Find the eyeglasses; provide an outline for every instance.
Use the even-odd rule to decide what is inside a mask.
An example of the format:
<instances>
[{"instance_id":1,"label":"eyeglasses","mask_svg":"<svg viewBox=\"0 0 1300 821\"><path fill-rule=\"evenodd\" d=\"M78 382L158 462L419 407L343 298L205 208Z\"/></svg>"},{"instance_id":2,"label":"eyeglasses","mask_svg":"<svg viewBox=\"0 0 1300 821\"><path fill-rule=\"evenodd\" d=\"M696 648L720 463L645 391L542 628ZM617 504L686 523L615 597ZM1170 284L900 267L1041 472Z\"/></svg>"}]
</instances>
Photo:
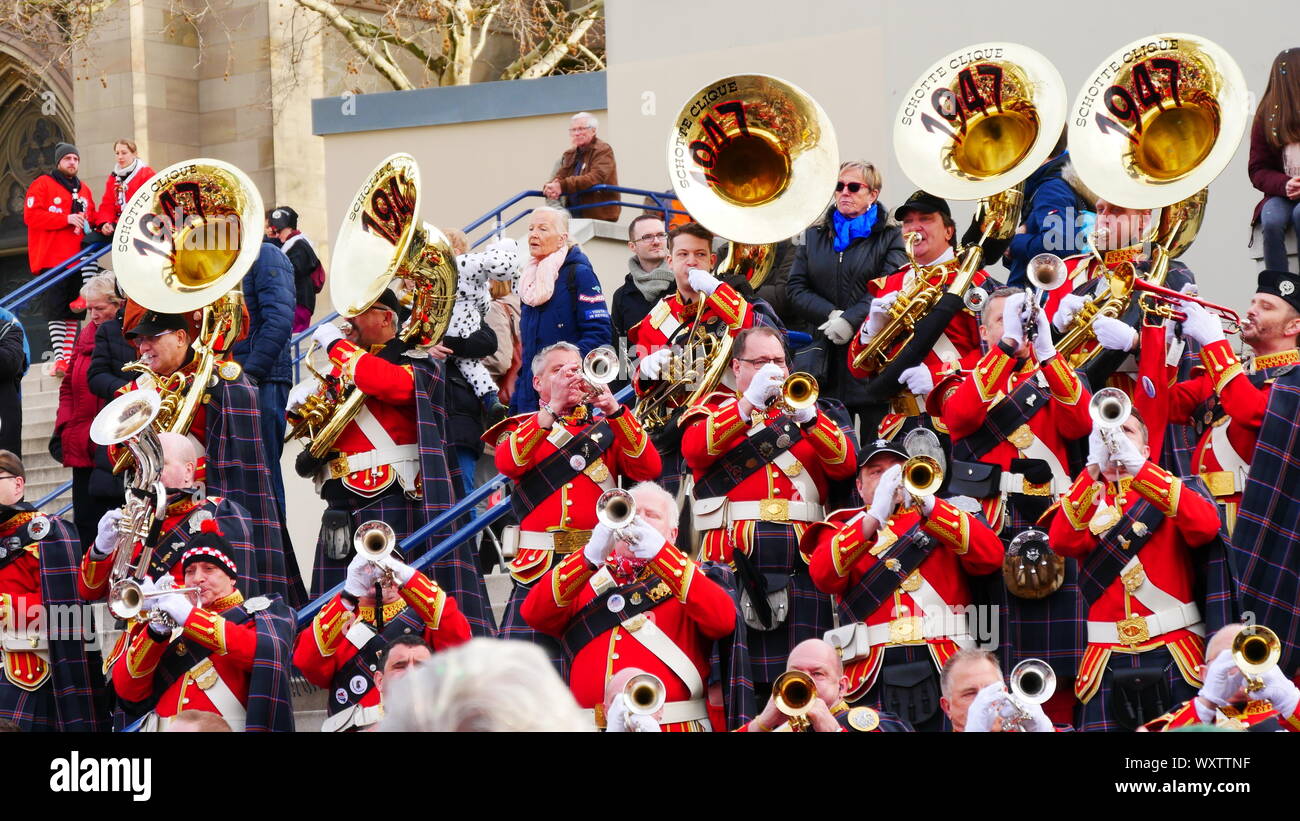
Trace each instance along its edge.
<instances>
[{"instance_id":1,"label":"eyeglasses","mask_svg":"<svg viewBox=\"0 0 1300 821\"><path fill-rule=\"evenodd\" d=\"M738 361L747 363L756 368L760 368L769 364L780 366L786 365L786 357L778 357L758 358L750 359L737 357Z\"/></svg>"},{"instance_id":2,"label":"eyeglasses","mask_svg":"<svg viewBox=\"0 0 1300 821\"><path fill-rule=\"evenodd\" d=\"M592 128L588 126L581 127L572 127L568 129L568 133L580 133L584 132L588 130L592 130Z\"/></svg>"},{"instance_id":3,"label":"eyeglasses","mask_svg":"<svg viewBox=\"0 0 1300 821\"><path fill-rule=\"evenodd\" d=\"M847 188L849 192L855 194L864 188L868 188L867 183L855 182L850 182L846 183L842 181L838 181L835 187L835 191L838 193Z\"/></svg>"},{"instance_id":4,"label":"eyeglasses","mask_svg":"<svg viewBox=\"0 0 1300 821\"><path fill-rule=\"evenodd\" d=\"M0 476L0 481L11 479L15 479L24 478L19 476L10 474L10 475Z\"/></svg>"},{"instance_id":5,"label":"eyeglasses","mask_svg":"<svg viewBox=\"0 0 1300 821\"><path fill-rule=\"evenodd\" d=\"M636 239L635 242L640 243L653 241L657 240L662 241L667 239L667 233L661 232L657 233L644 235Z\"/></svg>"}]
</instances>

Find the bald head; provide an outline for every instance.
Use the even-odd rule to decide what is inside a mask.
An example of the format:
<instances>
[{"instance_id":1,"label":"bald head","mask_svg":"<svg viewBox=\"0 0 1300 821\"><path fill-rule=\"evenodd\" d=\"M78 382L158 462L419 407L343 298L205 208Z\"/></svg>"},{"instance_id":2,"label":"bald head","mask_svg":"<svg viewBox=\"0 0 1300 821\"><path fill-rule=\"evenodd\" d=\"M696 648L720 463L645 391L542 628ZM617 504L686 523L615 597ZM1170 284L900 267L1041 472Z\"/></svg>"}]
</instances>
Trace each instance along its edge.
<instances>
[{"instance_id":1,"label":"bald head","mask_svg":"<svg viewBox=\"0 0 1300 821\"><path fill-rule=\"evenodd\" d=\"M1234 623L1223 627L1212 636L1206 646L1205 657L1207 664L1215 659L1220 653L1231 650L1233 642L1238 634L1246 627L1242 624Z\"/></svg>"},{"instance_id":2,"label":"bald head","mask_svg":"<svg viewBox=\"0 0 1300 821\"><path fill-rule=\"evenodd\" d=\"M828 708L832 707L842 699L844 690L848 684L838 650L823 639L808 639L795 646L788 657L787 670L797 670L808 674L813 680L818 692L818 696L825 702Z\"/></svg>"},{"instance_id":3,"label":"bald head","mask_svg":"<svg viewBox=\"0 0 1300 821\"><path fill-rule=\"evenodd\" d=\"M179 489L193 487L197 456L193 443L185 435L169 432L158 434L163 456L163 467L161 479L165 487Z\"/></svg>"}]
</instances>

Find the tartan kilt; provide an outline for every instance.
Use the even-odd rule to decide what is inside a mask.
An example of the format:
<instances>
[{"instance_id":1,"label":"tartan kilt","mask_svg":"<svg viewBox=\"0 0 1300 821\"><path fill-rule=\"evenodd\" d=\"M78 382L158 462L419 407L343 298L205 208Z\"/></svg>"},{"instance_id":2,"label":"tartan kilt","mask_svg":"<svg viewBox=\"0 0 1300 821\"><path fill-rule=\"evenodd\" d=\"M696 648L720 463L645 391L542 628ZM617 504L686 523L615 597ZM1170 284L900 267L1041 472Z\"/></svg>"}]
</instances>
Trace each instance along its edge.
<instances>
[{"instance_id":1,"label":"tartan kilt","mask_svg":"<svg viewBox=\"0 0 1300 821\"><path fill-rule=\"evenodd\" d=\"M25 690L10 683L5 674L0 673L0 718L11 721L18 725L23 732L55 732L59 729L56 723L56 714L52 679L48 679L33 692Z\"/></svg>"},{"instance_id":2,"label":"tartan kilt","mask_svg":"<svg viewBox=\"0 0 1300 821\"><path fill-rule=\"evenodd\" d=\"M794 527L778 522L754 521L753 526L753 543L748 554L758 573L790 575L788 587L788 611L785 623L771 631L747 630L747 639L753 682L757 684L770 684L785 671L790 650L799 643L810 638L821 638L833 625L831 597L816 589L809 575L807 564L799 552Z\"/></svg>"},{"instance_id":3,"label":"tartan kilt","mask_svg":"<svg viewBox=\"0 0 1300 821\"><path fill-rule=\"evenodd\" d=\"M1114 723L1111 703L1113 676L1112 670L1163 665L1165 678L1170 687L1170 709L1197 696L1197 689L1186 681L1167 647L1163 646L1144 653L1111 653L1097 691L1087 703L1079 706L1077 713L1079 719L1076 724L1079 731L1092 732L1122 732L1125 731ZM1143 721L1149 721L1159 716L1146 716ZM1063 684L1058 681L1058 690Z\"/></svg>"},{"instance_id":4,"label":"tartan kilt","mask_svg":"<svg viewBox=\"0 0 1300 821\"><path fill-rule=\"evenodd\" d=\"M888 715L894 731L918 731L903 720L893 715L883 703L884 688L879 674L871 687L854 701L848 702L853 706L869 706L881 714L882 723L886 721L885 716ZM933 666L935 660L928 644L915 645L890 646L885 649L881 665L882 671L886 666L906 664L923 661ZM936 718L940 719L937 731L948 732L952 729L950 721L939 707L936 711ZM932 719L926 723L928 727L936 719Z\"/></svg>"},{"instance_id":5,"label":"tartan kilt","mask_svg":"<svg viewBox=\"0 0 1300 821\"><path fill-rule=\"evenodd\" d=\"M517 581L513 581L512 591L503 613L502 620L498 633L500 639L526 641L537 646L546 653L556 671L560 673L567 686L568 682L567 670L563 658L564 654L559 640L530 627L521 615L521 608L533 585L523 585ZM542 580L549 579L549 575L544 575Z\"/></svg>"}]
</instances>

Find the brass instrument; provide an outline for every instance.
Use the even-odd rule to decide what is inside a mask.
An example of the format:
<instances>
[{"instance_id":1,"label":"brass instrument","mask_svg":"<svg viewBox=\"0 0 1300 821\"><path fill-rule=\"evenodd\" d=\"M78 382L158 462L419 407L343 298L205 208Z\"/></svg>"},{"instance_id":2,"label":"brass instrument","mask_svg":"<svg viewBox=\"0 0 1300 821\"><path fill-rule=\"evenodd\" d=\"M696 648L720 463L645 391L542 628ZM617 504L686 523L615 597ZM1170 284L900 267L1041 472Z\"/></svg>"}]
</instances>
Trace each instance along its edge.
<instances>
[{"instance_id":1,"label":"brass instrument","mask_svg":"<svg viewBox=\"0 0 1300 821\"><path fill-rule=\"evenodd\" d=\"M819 384L815 377L805 372L796 372L787 376L782 386L780 394L773 403L789 414L815 406L819 396Z\"/></svg>"},{"instance_id":2,"label":"brass instrument","mask_svg":"<svg viewBox=\"0 0 1300 821\"><path fill-rule=\"evenodd\" d=\"M350 319L368 310L394 279L404 279L412 288L411 314L397 335L401 340L424 348L439 343L447 329L456 293L458 270L451 246L438 228L420 220L420 180L418 164L409 154L397 153L381 162L354 196L336 235L334 268L338 273L330 277L330 297L339 316ZM338 437L364 405L365 397L347 377L321 378L319 390L309 398L295 416L285 441L300 439L315 459L326 457Z\"/></svg>"},{"instance_id":3,"label":"brass instrument","mask_svg":"<svg viewBox=\"0 0 1300 821\"><path fill-rule=\"evenodd\" d=\"M587 401L600 394L604 387L617 378L619 369L619 360L618 355L611 346L603 346L591 350L582 360L582 377L587 387Z\"/></svg>"},{"instance_id":4,"label":"brass instrument","mask_svg":"<svg viewBox=\"0 0 1300 821\"><path fill-rule=\"evenodd\" d=\"M102 409L92 422L89 433L91 440L104 447L123 443L134 459L126 490L127 498L121 509L122 517L117 523L117 534L110 573L109 608L115 617L125 619L135 615L127 609L115 609L114 603L124 601L128 591L146 577L155 547L151 539L153 524L166 516L167 492L160 479L163 466L162 446L152 426L161 411L162 400L156 391L139 388L116 398ZM136 541L143 546L137 561L132 563Z\"/></svg>"},{"instance_id":5,"label":"brass instrument","mask_svg":"<svg viewBox=\"0 0 1300 821\"><path fill-rule=\"evenodd\" d=\"M666 686L659 677L649 673L640 673L629 679L623 690L622 697L630 715L643 715L652 716L663 708L666 698Z\"/></svg>"},{"instance_id":6,"label":"brass instrument","mask_svg":"<svg viewBox=\"0 0 1300 821\"><path fill-rule=\"evenodd\" d=\"M942 467L933 457L922 455L911 456L902 466L903 488L917 501L926 496L933 496L938 490L942 484L944 476Z\"/></svg>"},{"instance_id":7,"label":"brass instrument","mask_svg":"<svg viewBox=\"0 0 1300 821\"><path fill-rule=\"evenodd\" d=\"M1065 577L1065 559L1051 549L1048 534L1042 530L1031 528L1017 534L1009 543L1004 558L1002 572L1004 582L1009 592L1018 597L1031 600L1044 598L1060 589Z\"/></svg>"},{"instance_id":8,"label":"brass instrument","mask_svg":"<svg viewBox=\"0 0 1300 821\"><path fill-rule=\"evenodd\" d=\"M188 433L194 414L215 377L236 380L243 369L225 356L242 331L243 297L238 284L259 256L264 215L261 197L251 180L237 167L214 159L192 159L164 168L127 203L117 226L112 248L114 273L123 292L142 307L158 313L187 314L202 309L198 331L192 343L196 365L191 373L156 374L142 362L129 363L123 370L140 372L139 383L159 392L162 402L153 427L159 432ZM120 472L132 458L128 450L115 459L114 472Z\"/></svg>"},{"instance_id":9,"label":"brass instrument","mask_svg":"<svg viewBox=\"0 0 1300 821\"><path fill-rule=\"evenodd\" d=\"M1277 665L1280 658L1281 646L1279 638L1274 631L1263 625L1253 624L1247 626L1234 637L1231 650L1233 659L1247 680L1246 690L1249 695L1263 688L1264 684L1262 675Z\"/></svg>"},{"instance_id":10,"label":"brass instrument","mask_svg":"<svg viewBox=\"0 0 1300 821\"><path fill-rule=\"evenodd\" d=\"M1131 209L1163 209L1156 229L1139 242L1154 242L1145 280L1158 286L1164 283L1170 260L1181 255L1193 243L1203 217L1208 184L1223 171L1239 144L1249 116L1249 95L1240 67L1224 49L1204 37L1179 33L1147 36L1119 48L1094 70L1076 98L1069 127L1070 158L1081 179L1104 200ZM1120 317L1128 309L1138 274L1130 261L1108 270L1104 287L1074 318L1056 348L1077 369L1098 353L1091 325L1096 316Z\"/></svg>"},{"instance_id":11,"label":"brass instrument","mask_svg":"<svg viewBox=\"0 0 1300 821\"><path fill-rule=\"evenodd\" d=\"M143 612L148 612L151 621L173 628L179 625L169 615L145 605L152 599L171 594L188 594L197 607L199 587L165 587L152 592L144 592L142 586L135 580L127 579L112 587L109 594L108 605L110 611L116 618L129 619L136 618ZM164 576L161 582L170 582L171 576Z\"/></svg>"},{"instance_id":12,"label":"brass instrument","mask_svg":"<svg viewBox=\"0 0 1300 821\"><path fill-rule=\"evenodd\" d=\"M596 512L597 520L616 534L620 533L631 525L637 513L637 507L634 499L628 491L618 488L611 488L603 493L598 499L596 505Z\"/></svg>"},{"instance_id":13,"label":"brass instrument","mask_svg":"<svg viewBox=\"0 0 1300 821\"><path fill-rule=\"evenodd\" d=\"M1090 402L1089 411L1092 420L1108 449L1113 453L1115 449L1115 436L1122 435L1121 429L1132 413L1132 400L1124 391L1113 387L1107 387L1096 392Z\"/></svg>"},{"instance_id":14,"label":"brass instrument","mask_svg":"<svg viewBox=\"0 0 1300 821\"><path fill-rule=\"evenodd\" d=\"M1003 722L1003 732L1026 732L1025 725L1031 717L1025 705L1046 703L1054 694L1056 687L1056 676L1050 665L1039 659L1027 659L1018 663L1013 669L1009 677L1009 700L1016 714Z\"/></svg>"},{"instance_id":15,"label":"brass instrument","mask_svg":"<svg viewBox=\"0 0 1300 821\"><path fill-rule=\"evenodd\" d=\"M353 543L356 553L381 570L386 580L391 583L393 576L392 568L388 566L387 560L395 551L397 540L393 528L381 519L363 522L355 531Z\"/></svg>"},{"instance_id":16,"label":"brass instrument","mask_svg":"<svg viewBox=\"0 0 1300 821\"><path fill-rule=\"evenodd\" d=\"M732 244L718 274L742 273L756 289L772 266L775 244L805 229L826 206L838 172L838 149L831 121L812 96L785 80L753 73L723 78L693 94L676 116L667 141L667 163L676 196L695 220ZM665 367L661 383L641 396L634 413L651 435L665 431L679 408L693 406L718 387L730 358L734 340L729 328L715 317L705 324L701 307L692 323L682 325L668 342L675 354Z\"/></svg>"},{"instance_id":17,"label":"brass instrument","mask_svg":"<svg viewBox=\"0 0 1300 821\"><path fill-rule=\"evenodd\" d=\"M1178 322L1185 321L1186 315L1177 308L1184 301L1199 304L1209 312L1217 315L1224 324L1224 332L1228 334L1239 333L1242 323L1239 315L1231 309L1199 298L1189 293L1183 293L1139 279L1134 282L1135 289L1139 292L1139 304L1143 312Z\"/></svg>"},{"instance_id":18,"label":"brass instrument","mask_svg":"<svg viewBox=\"0 0 1300 821\"><path fill-rule=\"evenodd\" d=\"M796 670L789 670L781 674L773 684L772 695L776 708L789 719L786 725L792 732L809 732L812 724L807 717L817 696L817 689L814 681L807 673Z\"/></svg>"},{"instance_id":19,"label":"brass instrument","mask_svg":"<svg viewBox=\"0 0 1300 821\"><path fill-rule=\"evenodd\" d=\"M916 326L947 293L963 299L983 261L983 244L989 239L1009 239L1019 223L1022 194L1019 186L1047 157L1057 140L1065 118L1064 83L1054 66L1039 52L1014 43L997 43L986 46L965 48L944 57L919 78L898 109L893 136L895 153L906 175L926 192L949 199L980 201L977 217L983 232L978 242L961 250L958 260L938 266L920 267L912 251L916 240L907 236L907 253L915 276L891 306L884 327L865 344L854 358L854 367L875 375L896 359L914 338ZM947 83L932 87L934 77L949 77Z\"/></svg>"},{"instance_id":20,"label":"brass instrument","mask_svg":"<svg viewBox=\"0 0 1300 821\"><path fill-rule=\"evenodd\" d=\"M1026 297L1026 315L1023 328L1026 340L1032 342L1037 333L1037 318L1042 311L1041 302L1043 294L1064 285L1068 277L1068 272L1062 258L1049 252L1043 252L1030 259L1027 265L1027 278L1031 287L1025 289Z\"/></svg>"}]
</instances>

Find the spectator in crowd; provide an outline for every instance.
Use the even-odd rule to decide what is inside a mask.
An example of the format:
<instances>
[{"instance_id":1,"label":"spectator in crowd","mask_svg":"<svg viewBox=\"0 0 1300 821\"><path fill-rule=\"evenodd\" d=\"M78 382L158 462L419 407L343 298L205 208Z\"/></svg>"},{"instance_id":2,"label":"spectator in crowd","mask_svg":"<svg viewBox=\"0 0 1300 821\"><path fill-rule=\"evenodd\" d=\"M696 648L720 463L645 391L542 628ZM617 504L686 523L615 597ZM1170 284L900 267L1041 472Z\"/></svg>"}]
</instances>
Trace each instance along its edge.
<instances>
[{"instance_id":1,"label":"spectator in crowd","mask_svg":"<svg viewBox=\"0 0 1300 821\"><path fill-rule=\"evenodd\" d=\"M1265 195L1255 208L1252 225L1260 224L1263 236L1264 269L1289 271L1285 240L1286 231L1290 226L1300 244L1300 47L1281 51L1274 59L1267 86L1258 106L1252 127L1248 170L1252 184Z\"/></svg>"},{"instance_id":2,"label":"spectator in crowd","mask_svg":"<svg viewBox=\"0 0 1300 821\"><path fill-rule=\"evenodd\" d=\"M628 331L645 317L660 299L670 294L675 287L674 275L666 263L667 253L667 235L662 217L648 211L635 218L628 228L629 248L632 253L628 263L629 271L622 286L617 289L612 297L611 320L615 341L621 345L625 344Z\"/></svg>"},{"instance_id":3,"label":"spectator in crowd","mask_svg":"<svg viewBox=\"0 0 1300 821\"><path fill-rule=\"evenodd\" d=\"M279 206L269 211L267 216L268 240L273 234L280 248L288 258L293 268L293 285L296 299L293 318L292 333L297 334L309 327L316 307L316 295L320 293L325 283L325 272L311 242L298 228L299 215L292 207Z\"/></svg>"},{"instance_id":4,"label":"spectator in crowd","mask_svg":"<svg viewBox=\"0 0 1300 821\"><path fill-rule=\"evenodd\" d=\"M1003 257L1004 263L1009 270L1007 287L1025 287L1027 283L1027 267L1029 260L1040 253L1049 252L1065 257L1082 251L1056 243L1049 247L1049 238L1067 239L1072 243L1076 233L1081 212L1089 210L1089 202L1085 201L1077 194L1063 174L1069 162L1069 155L1066 149L1066 132L1064 128L1049 157L1025 180L1021 210L1021 222Z\"/></svg>"},{"instance_id":5,"label":"spectator in crowd","mask_svg":"<svg viewBox=\"0 0 1300 821\"><path fill-rule=\"evenodd\" d=\"M124 366L138 359L138 352L124 336L123 325L126 303L118 292L119 306L114 317L99 324L95 335L93 351L87 373L87 386L94 395L103 400L110 400L116 396L119 389L130 382L137 374L123 370ZM89 496L122 499L124 492L123 475L112 473L112 466L106 447L94 446L92 450L94 466L88 481Z\"/></svg>"},{"instance_id":6,"label":"spectator in crowd","mask_svg":"<svg viewBox=\"0 0 1300 821\"><path fill-rule=\"evenodd\" d=\"M564 194L566 206L571 213L582 218L617 221L621 212L621 206L614 204L582 209L583 204L618 200L617 192L578 193L598 184L618 185L616 164L612 147L596 137L597 121L593 115L582 111L571 118L569 135L573 147L563 154L553 179L543 186L542 192L549 199L557 199Z\"/></svg>"},{"instance_id":7,"label":"spectator in crowd","mask_svg":"<svg viewBox=\"0 0 1300 821\"><path fill-rule=\"evenodd\" d=\"M21 382L29 363L24 331L17 318L5 311L8 318L0 318L0 448L11 451L21 457L22 429Z\"/></svg>"},{"instance_id":8,"label":"spectator in crowd","mask_svg":"<svg viewBox=\"0 0 1300 821\"><path fill-rule=\"evenodd\" d=\"M289 342L294 311L293 268L285 254L271 242L264 240L261 244L258 257L241 283L249 317L248 336L234 345L232 355L258 390L260 405L260 423L267 463L282 520L284 516L284 485L279 463L282 454L286 428L285 413L292 376Z\"/></svg>"},{"instance_id":9,"label":"spectator in crowd","mask_svg":"<svg viewBox=\"0 0 1300 821\"><path fill-rule=\"evenodd\" d=\"M492 299L486 321L496 335L498 347L497 351L482 361L497 383L499 401L508 406L519 374L522 358L522 349L520 331L521 304L518 296L513 290L510 282L493 280L489 284Z\"/></svg>"},{"instance_id":10,"label":"spectator in crowd","mask_svg":"<svg viewBox=\"0 0 1300 821\"><path fill-rule=\"evenodd\" d=\"M60 385L57 416L49 447L50 454L63 465L72 469L73 519L80 537L83 552L94 540L98 523L105 512L122 504L122 494L97 496L91 492L91 479L95 469L95 445L90 441L89 432L92 421L106 403L106 399L96 395L90 388L89 375L99 329L105 323L114 319L121 303L112 274L105 273L92 278L81 288L81 295L87 302L88 321L80 333L73 350L69 372Z\"/></svg>"},{"instance_id":11,"label":"spectator in crowd","mask_svg":"<svg viewBox=\"0 0 1300 821\"><path fill-rule=\"evenodd\" d=\"M867 317L871 302L867 282L897 270L907 262L901 231L890 217L889 209L877 201L882 187L881 173L869 162L854 160L841 163L833 204L823 219L805 231L802 244L796 247L788 282L788 294L796 313L818 329L815 337L826 342L827 358L823 395L841 400L851 413L864 411L861 406L866 397L864 385L848 374L847 347Z\"/></svg>"},{"instance_id":12,"label":"spectator in crowd","mask_svg":"<svg viewBox=\"0 0 1300 821\"><path fill-rule=\"evenodd\" d=\"M538 410L538 399L531 368L532 358L544 348L557 342L564 341L577 345L583 356L594 348L611 344L612 336L609 314L598 280L587 257L577 245L569 245L568 215L562 210L542 206L531 213L528 229L529 260L525 264L519 282L518 294L522 303L521 318L522 355L520 372L510 404L511 413L528 413Z\"/></svg>"},{"instance_id":13,"label":"spectator in crowd","mask_svg":"<svg viewBox=\"0 0 1300 821\"><path fill-rule=\"evenodd\" d=\"M474 387L459 367L447 367L444 371L447 388L447 407L449 426L447 443L460 466L464 493L469 494L474 488L474 477L478 460L483 451L483 444L480 438L485 430L484 409ZM430 356L446 360L450 357L478 360L497 353L498 343L493 327L483 322L477 330L465 336L445 335L440 343L430 350Z\"/></svg>"},{"instance_id":14,"label":"spectator in crowd","mask_svg":"<svg viewBox=\"0 0 1300 821\"><path fill-rule=\"evenodd\" d=\"M385 718L379 730L396 732L567 732L590 730L591 726L541 649L525 642L477 638L461 646L434 655L431 660L407 674L385 694Z\"/></svg>"},{"instance_id":15,"label":"spectator in crowd","mask_svg":"<svg viewBox=\"0 0 1300 821\"><path fill-rule=\"evenodd\" d=\"M47 173L36 178L28 189L25 200L24 221L28 228L28 251L30 270L38 276L80 251L84 237L93 230L92 220L96 212L90 187L80 181L77 175L80 159L77 147L68 143L59 143L54 150L54 167ZM79 298L81 279L75 275L65 277L61 282L45 292L43 313L48 323L50 349L53 353L52 375L61 376L67 372L73 342L77 334L78 318L71 305Z\"/></svg>"},{"instance_id":16,"label":"spectator in crowd","mask_svg":"<svg viewBox=\"0 0 1300 821\"><path fill-rule=\"evenodd\" d=\"M116 228L116 224L125 206L142 184L155 175L154 169L144 164L138 156L136 142L122 137L114 143L114 150L116 165L109 173L97 216L100 234L106 237L111 236Z\"/></svg>"}]
</instances>

